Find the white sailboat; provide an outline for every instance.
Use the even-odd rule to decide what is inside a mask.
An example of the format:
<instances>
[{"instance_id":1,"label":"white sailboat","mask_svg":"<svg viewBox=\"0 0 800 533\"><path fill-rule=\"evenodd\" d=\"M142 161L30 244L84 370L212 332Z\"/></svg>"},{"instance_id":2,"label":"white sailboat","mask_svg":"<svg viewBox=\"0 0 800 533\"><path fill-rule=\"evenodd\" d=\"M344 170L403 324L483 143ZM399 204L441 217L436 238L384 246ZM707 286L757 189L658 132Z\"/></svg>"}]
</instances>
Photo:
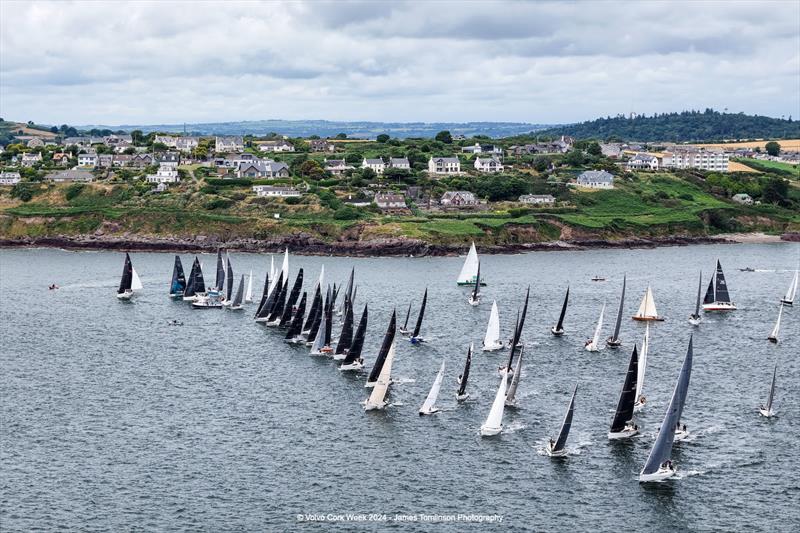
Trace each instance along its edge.
<instances>
[{"instance_id":1,"label":"white sailboat","mask_svg":"<svg viewBox=\"0 0 800 533\"><path fill-rule=\"evenodd\" d=\"M505 346L501 340L500 329L499 313L496 301L493 301L486 333L483 342L483 351L495 351L503 349Z\"/></svg>"},{"instance_id":2,"label":"white sailboat","mask_svg":"<svg viewBox=\"0 0 800 533\"><path fill-rule=\"evenodd\" d=\"M646 402L646 398L642 393L649 347L649 323L647 323L640 356L638 363L638 367L635 397L636 401L634 405L634 413L638 412L644 409Z\"/></svg>"},{"instance_id":3,"label":"white sailboat","mask_svg":"<svg viewBox=\"0 0 800 533\"><path fill-rule=\"evenodd\" d=\"M776 344L778 343L778 338L780 327L782 315L783 305L779 306L779 312L777 320L775 325L772 331L768 337L769 341Z\"/></svg>"},{"instance_id":4,"label":"white sailboat","mask_svg":"<svg viewBox=\"0 0 800 533\"><path fill-rule=\"evenodd\" d=\"M510 407L517 407L516 394L521 376L521 366L524 353L524 346L520 351L512 377L511 382L509 385L506 393L505 406Z\"/></svg>"},{"instance_id":5,"label":"white sailboat","mask_svg":"<svg viewBox=\"0 0 800 533\"><path fill-rule=\"evenodd\" d=\"M488 416L486 420L480 429L481 436L493 436L499 434L503 428L502 422L504 411L507 386L507 373L502 372L499 386Z\"/></svg>"},{"instance_id":6,"label":"white sailboat","mask_svg":"<svg viewBox=\"0 0 800 533\"><path fill-rule=\"evenodd\" d=\"M793 279L785 295L781 300L781 304L792 306L795 298L798 286L798 274L799 270L796 268Z\"/></svg>"},{"instance_id":7,"label":"white sailboat","mask_svg":"<svg viewBox=\"0 0 800 533\"><path fill-rule=\"evenodd\" d=\"M246 291L244 301L246 303L253 303L253 273L251 268L249 273Z\"/></svg>"},{"instance_id":8,"label":"white sailboat","mask_svg":"<svg viewBox=\"0 0 800 533\"><path fill-rule=\"evenodd\" d=\"M457 285L474 285L477 278L479 261L474 241L472 243L468 255L457 279ZM486 285L485 281L481 281L481 285Z\"/></svg>"},{"instance_id":9,"label":"white sailboat","mask_svg":"<svg viewBox=\"0 0 800 533\"><path fill-rule=\"evenodd\" d=\"M605 304L603 304L596 327L594 334L592 339L586 342L585 347L586 350L592 352L596 352L600 350L599 343L600 338L600 334L603 324L603 315L604 317Z\"/></svg>"},{"instance_id":10,"label":"white sailboat","mask_svg":"<svg viewBox=\"0 0 800 533\"><path fill-rule=\"evenodd\" d=\"M632 318L638 321L663 321L664 319L658 315L654 301L653 294L650 286L648 285L647 289L637 312Z\"/></svg>"},{"instance_id":11,"label":"white sailboat","mask_svg":"<svg viewBox=\"0 0 800 533\"><path fill-rule=\"evenodd\" d=\"M443 360L433 384L422 406L419 411L419 416L434 414L440 410L435 406L443 379L445 368L445 361Z\"/></svg>"},{"instance_id":12,"label":"white sailboat","mask_svg":"<svg viewBox=\"0 0 800 533\"><path fill-rule=\"evenodd\" d=\"M387 406L386 397L391 381L391 370L395 353L395 344L393 341L389 348L388 353L384 362L379 376L373 387L370 395L364 404L365 411L374 410L382 410Z\"/></svg>"},{"instance_id":13,"label":"white sailboat","mask_svg":"<svg viewBox=\"0 0 800 533\"><path fill-rule=\"evenodd\" d=\"M768 418L775 416L773 409L772 410L775 389L777 368L777 360L773 370L773 375L770 387L767 403L759 408L759 412L761 416Z\"/></svg>"}]
</instances>

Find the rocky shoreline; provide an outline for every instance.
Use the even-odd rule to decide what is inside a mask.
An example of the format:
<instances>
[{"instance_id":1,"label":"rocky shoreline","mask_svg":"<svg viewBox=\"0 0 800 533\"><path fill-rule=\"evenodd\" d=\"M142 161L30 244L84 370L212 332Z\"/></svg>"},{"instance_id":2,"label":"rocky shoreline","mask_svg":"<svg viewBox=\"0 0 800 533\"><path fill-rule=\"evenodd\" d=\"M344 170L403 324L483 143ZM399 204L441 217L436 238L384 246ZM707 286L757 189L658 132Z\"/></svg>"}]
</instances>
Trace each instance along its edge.
<instances>
[{"instance_id":1,"label":"rocky shoreline","mask_svg":"<svg viewBox=\"0 0 800 533\"><path fill-rule=\"evenodd\" d=\"M288 246L293 253L309 255L332 255L356 257L395 257L452 256L464 253L465 245L436 244L414 239L392 238L363 241L348 240L325 242L305 234L294 234L271 240L246 239L224 240L203 236L187 239L131 235L115 236L101 235L62 236L12 239L0 238L0 248L43 247L59 248L71 250L107 250L185 252L209 252L222 248L240 252L279 252ZM590 239L497 245L481 245L481 253L496 254L520 253L530 251L579 250L613 248L646 248L742 242L727 236L669 236L656 238L627 238L616 240ZM790 234L779 238L792 241L800 240L800 235Z\"/></svg>"}]
</instances>

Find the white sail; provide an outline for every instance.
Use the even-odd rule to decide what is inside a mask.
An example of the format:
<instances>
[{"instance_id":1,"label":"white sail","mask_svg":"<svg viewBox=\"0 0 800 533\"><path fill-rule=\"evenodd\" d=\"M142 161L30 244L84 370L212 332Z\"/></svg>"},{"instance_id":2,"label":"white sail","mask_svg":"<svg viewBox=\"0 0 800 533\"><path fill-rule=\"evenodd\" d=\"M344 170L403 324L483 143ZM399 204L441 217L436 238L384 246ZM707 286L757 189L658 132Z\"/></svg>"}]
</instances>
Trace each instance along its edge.
<instances>
[{"instance_id":1,"label":"white sail","mask_svg":"<svg viewBox=\"0 0 800 533\"><path fill-rule=\"evenodd\" d=\"M274 262L274 255L269 258L271 259L270 272L270 279L274 279L276 278L276 274Z\"/></svg>"},{"instance_id":2,"label":"white sail","mask_svg":"<svg viewBox=\"0 0 800 533\"><path fill-rule=\"evenodd\" d=\"M251 269L249 274L248 281L245 298L245 302L249 303L253 301L253 274Z\"/></svg>"},{"instance_id":3,"label":"white sail","mask_svg":"<svg viewBox=\"0 0 800 533\"><path fill-rule=\"evenodd\" d=\"M424 415L434 413L439 410L435 406L443 379L445 368L445 361L443 360L433 384L425 401L420 409L419 413Z\"/></svg>"},{"instance_id":4,"label":"white sail","mask_svg":"<svg viewBox=\"0 0 800 533\"><path fill-rule=\"evenodd\" d=\"M385 397L388 391L389 386L391 382L391 370L395 353L395 344L392 342L383 366L376 382L369 397L364 405L364 410L383 409L386 405Z\"/></svg>"},{"instance_id":5,"label":"white sail","mask_svg":"<svg viewBox=\"0 0 800 533\"><path fill-rule=\"evenodd\" d=\"M590 344L586 346L586 349L590 351L597 351L598 349L600 337L600 333L602 329L605 306L605 302L601 309L597 325L595 330L594 335Z\"/></svg>"},{"instance_id":6,"label":"white sail","mask_svg":"<svg viewBox=\"0 0 800 533\"><path fill-rule=\"evenodd\" d=\"M500 342L500 330L499 313L496 301L493 302L487 328L483 344L485 348L497 346Z\"/></svg>"},{"instance_id":7,"label":"white sail","mask_svg":"<svg viewBox=\"0 0 800 533\"><path fill-rule=\"evenodd\" d=\"M507 372L502 372L501 380L489 414L485 422L480 429L481 434L486 436L495 435L502 431L502 421L504 412L507 383Z\"/></svg>"},{"instance_id":8,"label":"white sail","mask_svg":"<svg viewBox=\"0 0 800 533\"><path fill-rule=\"evenodd\" d=\"M786 294L782 300L782 302L788 303L792 304L795 298L798 285L798 270L796 270L794 277L788 289Z\"/></svg>"},{"instance_id":9,"label":"white sail","mask_svg":"<svg viewBox=\"0 0 800 533\"><path fill-rule=\"evenodd\" d=\"M468 255L457 279L457 283L462 284L468 284L473 283L478 271L478 265L479 261L474 242L472 242Z\"/></svg>"},{"instance_id":10,"label":"white sail","mask_svg":"<svg viewBox=\"0 0 800 533\"><path fill-rule=\"evenodd\" d=\"M635 398L637 402L641 398L645 373L649 344L649 324L648 322L646 329L638 362L637 371L637 378Z\"/></svg>"},{"instance_id":11,"label":"white sail","mask_svg":"<svg viewBox=\"0 0 800 533\"><path fill-rule=\"evenodd\" d=\"M654 318L658 317L657 311L655 305L652 290L648 284L647 290L636 314L636 317L641 318Z\"/></svg>"},{"instance_id":12,"label":"white sail","mask_svg":"<svg viewBox=\"0 0 800 533\"><path fill-rule=\"evenodd\" d=\"M136 272L135 268L132 268L132 273L131 290L139 290L143 289L143 287L140 279L137 272Z\"/></svg>"},{"instance_id":13,"label":"white sail","mask_svg":"<svg viewBox=\"0 0 800 533\"><path fill-rule=\"evenodd\" d=\"M285 252L282 267L282 271L284 278L284 279L288 279L289 269L289 255L288 246L285 250Z\"/></svg>"},{"instance_id":14,"label":"white sail","mask_svg":"<svg viewBox=\"0 0 800 533\"><path fill-rule=\"evenodd\" d=\"M778 338L781 321L783 307L782 304L779 308L779 312L777 320L775 325L769 337L769 339L777 342Z\"/></svg>"}]
</instances>

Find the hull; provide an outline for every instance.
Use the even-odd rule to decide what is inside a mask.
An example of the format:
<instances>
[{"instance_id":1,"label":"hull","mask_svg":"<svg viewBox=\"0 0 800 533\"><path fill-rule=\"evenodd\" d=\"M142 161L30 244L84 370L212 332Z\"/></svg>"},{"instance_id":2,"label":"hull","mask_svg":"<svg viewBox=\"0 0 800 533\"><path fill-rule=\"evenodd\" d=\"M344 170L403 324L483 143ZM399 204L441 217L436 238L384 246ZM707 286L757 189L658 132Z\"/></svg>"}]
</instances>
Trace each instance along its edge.
<instances>
[{"instance_id":1,"label":"hull","mask_svg":"<svg viewBox=\"0 0 800 533\"><path fill-rule=\"evenodd\" d=\"M774 411L771 409L766 409L762 407L763 408L759 408L759 414L764 417L769 418L775 416Z\"/></svg>"},{"instance_id":2,"label":"hull","mask_svg":"<svg viewBox=\"0 0 800 533\"><path fill-rule=\"evenodd\" d=\"M461 402L465 401L470 397L469 393L466 393L462 395L458 395L457 393L456 397L457 401Z\"/></svg>"},{"instance_id":3,"label":"hull","mask_svg":"<svg viewBox=\"0 0 800 533\"><path fill-rule=\"evenodd\" d=\"M175 299L181 298L183 297L183 293L171 293L170 292L169 297Z\"/></svg>"},{"instance_id":4,"label":"hull","mask_svg":"<svg viewBox=\"0 0 800 533\"><path fill-rule=\"evenodd\" d=\"M564 333L564 329L556 329L555 325L554 327L551 327L551 334L558 337L562 336Z\"/></svg>"},{"instance_id":5,"label":"hull","mask_svg":"<svg viewBox=\"0 0 800 533\"><path fill-rule=\"evenodd\" d=\"M133 291L128 290L122 293L117 293L116 295L117 299L122 300L131 300L134 294Z\"/></svg>"},{"instance_id":6,"label":"hull","mask_svg":"<svg viewBox=\"0 0 800 533\"><path fill-rule=\"evenodd\" d=\"M609 338L605 341L607 346L614 349L619 348L622 344L623 343L619 340L614 340Z\"/></svg>"},{"instance_id":7,"label":"hull","mask_svg":"<svg viewBox=\"0 0 800 533\"><path fill-rule=\"evenodd\" d=\"M457 285L460 286L473 286L474 288L475 282L474 280L471 281L457 281ZM487 285L486 281L481 280L480 285L482 287Z\"/></svg>"},{"instance_id":8,"label":"hull","mask_svg":"<svg viewBox=\"0 0 800 533\"><path fill-rule=\"evenodd\" d=\"M301 336L297 336L290 339L284 339L284 343L295 345L299 344L303 344L305 343L305 339Z\"/></svg>"},{"instance_id":9,"label":"hull","mask_svg":"<svg viewBox=\"0 0 800 533\"><path fill-rule=\"evenodd\" d=\"M339 368L340 371L359 371L364 368L363 367L363 363L357 362L353 362L353 363L345 365L341 365Z\"/></svg>"},{"instance_id":10,"label":"hull","mask_svg":"<svg viewBox=\"0 0 800 533\"><path fill-rule=\"evenodd\" d=\"M398 331L401 335L406 336L410 335L412 331L404 328L398 328Z\"/></svg>"},{"instance_id":11,"label":"hull","mask_svg":"<svg viewBox=\"0 0 800 533\"><path fill-rule=\"evenodd\" d=\"M416 345L422 344L426 342L424 338L420 337L410 337L409 340L411 344Z\"/></svg>"},{"instance_id":12,"label":"hull","mask_svg":"<svg viewBox=\"0 0 800 533\"><path fill-rule=\"evenodd\" d=\"M484 351L489 352L502 350L506 347L500 342L497 343L489 345L485 345L482 347L482 351Z\"/></svg>"},{"instance_id":13,"label":"hull","mask_svg":"<svg viewBox=\"0 0 800 533\"><path fill-rule=\"evenodd\" d=\"M327 346L322 348L318 351L312 351L311 350L310 355L315 356L329 356L333 351L332 347Z\"/></svg>"},{"instance_id":14,"label":"hull","mask_svg":"<svg viewBox=\"0 0 800 533\"><path fill-rule=\"evenodd\" d=\"M699 326L702 320L702 317L693 315L691 315L688 320L691 325L695 326Z\"/></svg>"},{"instance_id":15,"label":"hull","mask_svg":"<svg viewBox=\"0 0 800 533\"><path fill-rule=\"evenodd\" d=\"M783 299L781 299L781 303L784 305L791 306L793 306L793 300Z\"/></svg>"},{"instance_id":16,"label":"hull","mask_svg":"<svg viewBox=\"0 0 800 533\"><path fill-rule=\"evenodd\" d=\"M494 436L500 434L502 430L502 426L496 427L492 427L483 425L480 429L480 436Z\"/></svg>"},{"instance_id":17,"label":"hull","mask_svg":"<svg viewBox=\"0 0 800 533\"><path fill-rule=\"evenodd\" d=\"M222 305L218 303L214 304L215 303L210 303L198 302L196 301L192 303L192 307L196 309L207 309L222 308Z\"/></svg>"},{"instance_id":18,"label":"hull","mask_svg":"<svg viewBox=\"0 0 800 533\"><path fill-rule=\"evenodd\" d=\"M480 302L480 297L476 299L473 299L471 296L468 300L469 305L474 306L478 306Z\"/></svg>"},{"instance_id":19,"label":"hull","mask_svg":"<svg viewBox=\"0 0 800 533\"><path fill-rule=\"evenodd\" d=\"M736 305L731 302L713 302L708 304L703 304L702 307L704 312L723 311L732 311L737 309Z\"/></svg>"},{"instance_id":20,"label":"hull","mask_svg":"<svg viewBox=\"0 0 800 533\"><path fill-rule=\"evenodd\" d=\"M600 351L598 346L592 343L585 346L585 350L591 352L596 352Z\"/></svg>"},{"instance_id":21,"label":"hull","mask_svg":"<svg viewBox=\"0 0 800 533\"><path fill-rule=\"evenodd\" d=\"M778 342L778 338L775 336L770 335L767 339L770 342L774 344L777 344Z\"/></svg>"},{"instance_id":22,"label":"hull","mask_svg":"<svg viewBox=\"0 0 800 533\"><path fill-rule=\"evenodd\" d=\"M646 406L646 402L643 402L639 401L635 403L634 408L634 413L637 413L643 410L644 410L645 406Z\"/></svg>"},{"instance_id":23,"label":"hull","mask_svg":"<svg viewBox=\"0 0 800 533\"><path fill-rule=\"evenodd\" d=\"M342 353L343 354L334 354L333 356L333 360L338 361L344 360L346 358L346 354Z\"/></svg>"},{"instance_id":24,"label":"hull","mask_svg":"<svg viewBox=\"0 0 800 533\"><path fill-rule=\"evenodd\" d=\"M383 402L379 404L372 404L368 402L364 404L364 409L365 411L378 410L382 410L386 407L387 403Z\"/></svg>"},{"instance_id":25,"label":"hull","mask_svg":"<svg viewBox=\"0 0 800 533\"><path fill-rule=\"evenodd\" d=\"M688 431L676 431L674 437L673 442L681 442L689 438L690 434Z\"/></svg>"},{"instance_id":26,"label":"hull","mask_svg":"<svg viewBox=\"0 0 800 533\"><path fill-rule=\"evenodd\" d=\"M228 309L232 311L240 311L244 310L244 307L241 305L237 305L239 306L229 306Z\"/></svg>"},{"instance_id":27,"label":"hull","mask_svg":"<svg viewBox=\"0 0 800 533\"><path fill-rule=\"evenodd\" d=\"M632 317L632 319L638 321L662 321L666 320L662 317L642 316L640 316L636 315Z\"/></svg>"},{"instance_id":28,"label":"hull","mask_svg":"<svg viewBox=\"0 0 800 533\"><path fill-rule=\"evenodd\" d=\"M640 474L639 479L639 483L651 482L655 482L662 481L671 477L675 475L675 470L671 468L663 467L651 474Z\"/></svg>"},{"instance_id":29,"label":"hull","mask_svg":"<svg viewBox=\"0 0 800 533\"><path fill-rule=\"evenodd\" d=\"M608 432L608 440L617 440L629 438L639 433L638 429L631 428L627 426L623 431L617 432Z\"/></svg>"},{"instance_id":30,"label":"hull","mask_svg":"<svg viewBox=\"0 0 800 533\"><path fill-rule=\"evenodd\" d=\"M440 411L439 410L438 408L433 408L431 409L426 411L420 410L419 412L419 416L425 416L432 415Z\"/></svg>"},{"instance_id":31,"label":"hull","mask_svg":"<svg viewBox=\"0 0 800 533\"><path fill-rule=\"evenodd\" d=\"M565 449L557 450L557 451L552 448L552 445L548 444L546 448L546 454L550 457L558 458L562 458L567 456L567 450Z\"/></svg>"}]
</instances>

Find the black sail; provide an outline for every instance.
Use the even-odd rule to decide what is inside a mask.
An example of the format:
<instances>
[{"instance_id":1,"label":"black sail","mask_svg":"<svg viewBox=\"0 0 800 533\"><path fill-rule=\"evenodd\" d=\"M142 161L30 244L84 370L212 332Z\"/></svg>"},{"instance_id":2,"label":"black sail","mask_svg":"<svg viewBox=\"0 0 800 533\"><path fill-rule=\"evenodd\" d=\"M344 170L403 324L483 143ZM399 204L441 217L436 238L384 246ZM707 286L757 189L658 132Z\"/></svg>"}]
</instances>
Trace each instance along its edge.
<instances>
[{"instance_id":1,"label":"black sail","mask_svg":"<svg viewBox=\"0 0 800 533\"><path fill-rule=\"evenodd\" d=\"M324 346L330 346L332 341L332 322L333 306L332 302L328 307L326 312L326 316L324 336Z\"/></svg>"},{"instance_id":2,"label":"black sail","mask_svg":"<svg viewBox=\"0 0 800 533\"><path fill-rule=\"evenodd\" d=\"M472 345L469 346L467 355L463 372L460 378L459 387L457 393L458 396L463 396L465 393L469 375L471 365L472 351Z\"/></svg>"},{"instance_id":3,"label":"black sail","mask_svg":"<svg viewBox=\"0 0 800 533\"><path fill-rule=\"evenodd\" d=\"M701 271L699 278L699 280L697 292L696 303L694 315L696 317L698 317L701 303L702 281L702 273Z\"/></svg>"},{"instance_id":4,"label":"black sail","mask_svg":"<svg viewBox=\"0 0 800 533\"><path fill-rule=\"evenodd\" d=\"M569 296L569 286L568 286L565 297L562 307L558 322L556 328L557 332L563 329L563 323L565 315L567 308Z\"/></svg>"},{"instance_id":5,"label":"black sail","mask_svg":"<svg viewBox=\"0 0 800 533\"><path fill-rule=\"evenodd\" d=\"M290 292L282 313L280 321L280 326L283 327L290 323L292 316L293 310L302 289L303 279L303 269L301 268L298 272L295 282Z\"/></svg>"},{"instance_id":6,"label":"black sail","mask_svg":"<svg viewBox=\"0 0 800 533\"><path fill-rule=\"evenodd\" d=\"M220 291L224 289L225 273L224 263L222 257L221 250L218 250L217 258L215 288Z\"/></svg>"},{"instance_id":7,"label":"black sail","mask_svg":"<svg viewBox=\"0 0 800 533\"><path fill-rule=\"evenodd\" d=\"M377 381L392 343L394 342L396 326L396 312L393 311L388 329L385 334L382 345L379 352L374 365L367 380L368 383L373 383Z\"/></svg>"},{"instance_id":8,"label":"black sail","mask_svg":"<svg viewBox=\"0 0 800 533\"><path fill-rule=\"evenodd\" d=\"M337 344L334 354L343 354L351 346L353 338L353 325L354 319L352 306L348 303L345 307L344 313L345 313L342 329Z\"/></svg>"},{"instance_id":9,"label":"black sail","mask_svg":"<svg viewBox=\"0 0 800 533\"><path fill-rule=\"evenodd\" d=\"M180 257L175 255L174 265L170 289L170 294L175 295L182 294L186 287L186 280Z\"/></svg>"},{"instance_id":10,"label":"black sail","mask_svg":"<svg viewBox=\"0 0 800 533\"><path fill-rule=\"evenodd\" d=\"M519 315L515 329L514 335L511 346L510 351L508 364L506 368L510 371L513 367L512 366L513 362L520 340L526 316L529 301L530 287L528 287L522 313Z\"/></svg>"},{"instance_id":11,"label":"black sail","mask_svg":"<svg viewBox=\"0 0 800 533\"><path fill-rule=\"evenodd\" d=\"M234 278L231 263L229 257L227 260L227 272L225 296L225 300L232 300Z\"/></svg>"},{"instance_id":12,"label":"black sail","mask_svg":"<svg viewBox=\"0 0 800 533\"><path fill-rule=\"evenodd\" d=\"M322 319L323 314L325 313L325 309L324 302L321 295L321 292L318 291L316 296L317 300L314 305L318 306L313 320L310 326L308 336L308 340L310 341L316 338Z\"/></svg>"},{"instance_id":13,"label":"black sail","mask_svg":"<svg viewBox=\"0 0 800 533\"><path fill-rule=\"evenodd\" d=\"M280 287L276 287L276 290L279 290L278 294L267 319L267 322L272 322L276 320L279 320L283 312L288 292L288 280Z\"/></svg>"},{"instance_id":14,"label":"black sail","mask_svg":"<svg viewBox=\"0 0 800 533\"><path fill-rule=\"evenodd\" d=\"M268 298L269 294L269 271L266 274L264 286L261 297L259 305L255 314L253 318L258 318L264 307Z\"/></svg>"},{"instance_id":15,"label":"black sail","mask_svg":"<svg viewBox=\"0 0 800 533\"><path fill-rule=\"evenodd\" d=\"M412 335L414 338L419 336L427 301L427 287L424 293L423 299L419 313L417 319L414 331Z\"/></svg>"},{"instance_id":16,"label":"black sail","mask_svg":"<svg viewBox=\"0 0 800 533\"><path fill-rule=\"evenodd\" d=\"M367 304L365 304L359 324L354 335L353 340L347 352L347 354L342 364L349 364L357 360L361 355L363 347L368 319L368 309Z\"/></svg>"},{"instance_id":17,"label":"black sail","mask_svg":"<svg viewBox=\"0 0 800 533\"><path fill-rule=\"evenodd\" d=\"M619 305L617 318L616 320L614 332L611 340L615 342L619 340L619 332L621 324L623 311L625 294L626 284L626 276L624 276L623 281L622 291Z\"/></svg>"},{"instance_id":18,"label":"black sail","mask_svg":"<svg viewBox=\"0 0 800 533\"><path fill-rule=\"evenodd\" d=\"M638 353L636 345L634 345L628 367L624 383L620 395L614 418L611 425L610 432L619 432L623 430L627 422L633 418L634 409L638 367Z\"/></svg>"},{"instance_id":19,"label":"black sail","mask_svg":"<svg viewBox=\"0 0 800 533\"><path fill-rule=\"evenodd\" d=\"M709 282L703 301L704 304L709 304L714 303L715 299L714 292L714 281L712 277Z\"/></svg>"},{"instance_id":20,"label":"black sail","mask_svg":"<svg viewBox=\"0 0 800 533\"><path fill-rule=\"evenodd\" d=\"M195 273L194 282L194 289L195 293L206 293L206 288L204 278L201 265L198 258L194 259L197 264L197 268Z\"/></svg>"},{"instance_id":21,"label":"black sail","mask_svg":"<svg viewBox=\"0 0 800 533\"><path fill-rule=\"evenodd\" d=\"M717 262L716 275L715 297L717 302L731 302L730 297L728 291L727 285L719 259Z\"/></svg>"},{"instance_id":22,"label":"black sail","mask_svg":"<svg viewBox=\"0 0 800 533\"><path fill-rule=\"evenodd\" d=\"M573 416L575 398L578 386L576 382L568 408L556 441L553 447L553 451L560 451L564 449L571 427Z\"/></svg>"},{"instance_id":23,"label":"black sail","mask_svg":"<svg viewBox=\"0 0 800 533\"><path fill-rule=\"evenodd\" d=\"M296 312L293 317L285 337L286 340L290 340L300 335L302 328L306 305L307 295L304 291L301 298Z\"/></svg>"},{"instance_id":24,"label":"black sail","mask_svg":"<svg viewBox=\"0 0 800 533\"><path fill-rule=\"evenodd\" d=\"M403 330L407 332L408 327L408 323L410 315L411 306L411 302L409 302L407 312L404 323Z\"/></svg>"},{"instance_id":25,"label":"black sail","mask_svg":"<svg viewBox=\"0 0 800 533\"><path fill-rule=\"evenodd\" d=\"M118 294L121 294L128 290L130 290L132 285L132 272L133 270L131 261L128 253L126 253L124 265L120 283L118 290Z\"/></svg>"},{"instance_id":26,"label":"black sail","mask_svg":"<svg viewBox=\"0 0 800 533\"><path fill-rule=\"evenodd\" d=\"M282 271L279 275L277 282L273 289L269 293L267 298L260 310L256 318L260 318L261 319L266 318L270 315L272 311L283 283L283 276Z\"/></svg>"},{"instance_id":27,"label":"black sail","mask_svg":"<svg viewBox=\"0 0 800 533\"><path fill-rule=\"evenodd\" d=\"M241 275L240 282L232 302L232 306L241 306L243 300L244 290L244 275Z\"/></svg>"},{"instance_id":28,"label":"black sail","mask_svg":"<svg viewBox=\"0 0 800 533\"><path fill-rule=\"evenodd\" d=\"M192 265L186 285L183 292L183 297L189 297L194 296L195 292L194 288L195 284L196 271L199 267L199 262L196 257Z\"/></svg>"},{"instance_id":29,"label":"black sail","mask_svg":"<svg viewBox=\"0 0 800 533\"><path fill-rule=\"evenodd\" d=\"M473 290L472 297L473 301L477 300L478 296L480 292L480 274L481 264L479 260L477 271L475 284Z\"/></svg>"},{"instance_id":30,"label":"black sail","mask_svg":"<svg viewBox=\"0 0 800 533\"><path fill-rule=\"evenodd\" d=\"M321 289L317 284L315 291L309 312L303 327L303 331L310 331L314 322L317 318L321 304Z\"/></svg>"}]
</instances>

